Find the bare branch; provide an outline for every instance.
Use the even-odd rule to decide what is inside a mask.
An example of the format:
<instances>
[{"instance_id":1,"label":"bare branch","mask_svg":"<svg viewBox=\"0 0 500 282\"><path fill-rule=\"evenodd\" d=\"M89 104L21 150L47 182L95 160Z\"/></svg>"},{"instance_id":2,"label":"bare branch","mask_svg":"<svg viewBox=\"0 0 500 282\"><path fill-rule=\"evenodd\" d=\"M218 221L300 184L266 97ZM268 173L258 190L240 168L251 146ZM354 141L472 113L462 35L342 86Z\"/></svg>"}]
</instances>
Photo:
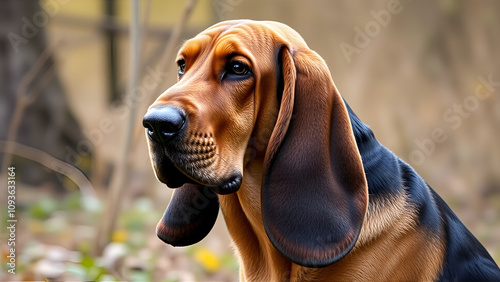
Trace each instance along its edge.
<instances>
[{"instance_id":1,"label":"bare branch","mask_svg":"<svg viewBox=\"0 0 500 282\"><path fill-rule=\"evenodd\" d=\"M79 188L84 196L96 197L96 195L94 187L87 177L76 167L70 164L60 160L43 151L36 148L18 143L17 142L0 140L0 152L6 153L8 147L12 149L11 153L16 155L39 163L50 169L67 177L73 181Z\"/></svg>"}]
</instances>

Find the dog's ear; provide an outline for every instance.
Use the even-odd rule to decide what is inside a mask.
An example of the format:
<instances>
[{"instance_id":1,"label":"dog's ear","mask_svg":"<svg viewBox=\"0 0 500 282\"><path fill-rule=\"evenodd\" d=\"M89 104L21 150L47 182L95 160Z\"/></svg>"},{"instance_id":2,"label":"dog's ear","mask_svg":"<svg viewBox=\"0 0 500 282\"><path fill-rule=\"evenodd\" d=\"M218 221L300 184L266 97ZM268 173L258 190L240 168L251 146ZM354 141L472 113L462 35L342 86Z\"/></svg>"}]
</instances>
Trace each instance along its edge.
<instances>
[{"instance_id":1,"label":"dog's ear","mask_svg":"<svg viewBox=\"0 0 500 282\"><path fill-rule=\"evenodd\" d=\"M321 267L329 265L344 257L353 247L359 235L366 211L368 200L368 191L360 154L356 145L346 107L332 80L326 64L315 52L303 48L292 53L290 47L282 47L280 57L283 90L278 118L266 152L261 198L263 221L268 236L275 247L285 256L297 264L309 267Z\"/></svg>"},{"instance_id":2,"label":"dog's ear","mask_svg":"<svg viewBox=\"0 0 500 282\"><path fill-rule=\"evenodd\" d=\"M176 189L173 194L172 198L162 218L157 226L157 236L163 241L174 246L185 246L197 243L205 237L210 231L215 223L219 209L219 204L217 196L209 187L192 184L185 184L181 187Z\"/></svg>"}]
</instances>

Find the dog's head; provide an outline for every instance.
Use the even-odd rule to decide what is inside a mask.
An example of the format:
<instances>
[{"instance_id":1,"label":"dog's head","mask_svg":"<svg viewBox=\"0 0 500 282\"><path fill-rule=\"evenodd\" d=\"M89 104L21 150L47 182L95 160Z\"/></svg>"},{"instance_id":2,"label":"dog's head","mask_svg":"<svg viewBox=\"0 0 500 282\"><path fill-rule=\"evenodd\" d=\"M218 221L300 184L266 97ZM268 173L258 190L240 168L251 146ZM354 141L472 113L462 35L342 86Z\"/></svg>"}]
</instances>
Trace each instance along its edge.
<instances>
[{"instance_id":1,"label":"dog's head","mask_svg":"<svg viewBox=\"0 0 500 282\"><path fill-rule=\"evenodd\" d=\"M353 247L359 233L367 205L367 185L345 106L333 83L325 63L316 53L310 50L299 34L287 26L276 22L228 21L212 26L184 44L176 57L179 70L178 82L162 94L150 107L143 120L154 170L158 179L172 188L177 188L171 202L157 228L158 236L171 245L188 245L198 242L211 230L218 213L217 195L237 192L242 183L245 167L250 162L260 160L263 164L261 207L265 229L273 245L287 257L300 264L308 266L321 266L329 264L343 256ZM250 140L258 140L266 146L257 149Z\"/></svg>"}]
</instances>

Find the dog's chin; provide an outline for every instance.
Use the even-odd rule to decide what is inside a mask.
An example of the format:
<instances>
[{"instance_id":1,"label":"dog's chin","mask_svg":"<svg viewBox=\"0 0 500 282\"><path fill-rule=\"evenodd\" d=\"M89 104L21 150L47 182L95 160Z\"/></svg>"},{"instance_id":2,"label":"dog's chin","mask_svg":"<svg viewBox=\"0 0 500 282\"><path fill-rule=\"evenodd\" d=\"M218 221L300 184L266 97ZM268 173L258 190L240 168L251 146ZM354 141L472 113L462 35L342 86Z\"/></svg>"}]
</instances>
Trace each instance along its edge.
<instances>
[{"instance_id":1,"label":"dog's chin","mask_svg":"<svg viewBox=\"0 0 500 282\"><path fill-rule=\"evenodd\" d=\"M171 161L167 160L163 160L160 165L154 167L159 181L165 184L170 188L175 189L181 187L186 184L192 184L202 186L207 186L216 193L222 195L228 194L236 192L240 188L242 181L242 177L241 173L232 173L229 177L221 179L219 182L214 185L212 184L208 184L189 175L182 170L175 166Z\"/></svg>"}]
</instances>

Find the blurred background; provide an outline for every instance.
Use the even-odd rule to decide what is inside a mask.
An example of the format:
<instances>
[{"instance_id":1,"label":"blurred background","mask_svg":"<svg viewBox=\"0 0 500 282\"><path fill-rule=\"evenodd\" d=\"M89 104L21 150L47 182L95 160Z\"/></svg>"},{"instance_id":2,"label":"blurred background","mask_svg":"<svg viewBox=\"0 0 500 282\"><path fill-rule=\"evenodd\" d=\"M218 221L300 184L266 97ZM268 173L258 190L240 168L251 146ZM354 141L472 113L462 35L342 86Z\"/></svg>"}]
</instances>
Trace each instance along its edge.
<instances>
[{"instance_id":1,"label":"blurred background","mask_svg":"<svg viewBox=\"0 0 500 282\"><path fill-rule=\"evenodd\" d=\"M500 59L500 1L412 1L408 0L348 1L285 1L203 0L173 1L151 0L45 0L37 1L1 0L0 5L0 150L2 224L0 249L2 253L1 280L194 281L235 281L238 277L238 267L221 214L213 231L200 243L184 249L165 245L156 237L155 227L169 201L172 191L155 179L150 163L141 120L148 106L176 80L175 54L183 42L218 21L243 18L280 21L296 29L327 62L337 87L359 117L372 128L380 141L413 167L447 202L496 260L500 262ZM7 227L11 215L15 215L15 275L8 273L12 253L7 242L12 236ZM15 211L8 204L8 171L15 171Z\"/></svg>"}]
</instances>

